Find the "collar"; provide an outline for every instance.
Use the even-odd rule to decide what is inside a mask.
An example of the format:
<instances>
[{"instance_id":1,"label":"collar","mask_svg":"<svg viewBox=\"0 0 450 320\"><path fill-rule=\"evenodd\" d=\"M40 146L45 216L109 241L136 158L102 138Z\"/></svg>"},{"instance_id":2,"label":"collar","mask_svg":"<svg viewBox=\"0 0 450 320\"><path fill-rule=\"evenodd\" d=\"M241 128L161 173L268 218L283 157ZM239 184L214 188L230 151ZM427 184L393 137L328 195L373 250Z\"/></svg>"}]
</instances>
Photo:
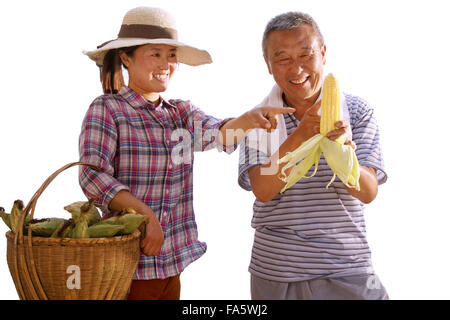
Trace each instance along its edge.
<instances>
[{"instance_id":1,"label":"collar","mask_svg":"<svg viewBox=\"0 0 450 320\"><path fill-rule=\"evenodd\" d=\"M144 108L154 110L157 108L166 108L170 107L175 108L177 107L165 99L161 95L160 103L156 106L151 102L138 93L126 86L122 86L118 94L123 97L123 99L127 101L132 107L137 109L140 108Z\"/></svg>"}]
</instances>

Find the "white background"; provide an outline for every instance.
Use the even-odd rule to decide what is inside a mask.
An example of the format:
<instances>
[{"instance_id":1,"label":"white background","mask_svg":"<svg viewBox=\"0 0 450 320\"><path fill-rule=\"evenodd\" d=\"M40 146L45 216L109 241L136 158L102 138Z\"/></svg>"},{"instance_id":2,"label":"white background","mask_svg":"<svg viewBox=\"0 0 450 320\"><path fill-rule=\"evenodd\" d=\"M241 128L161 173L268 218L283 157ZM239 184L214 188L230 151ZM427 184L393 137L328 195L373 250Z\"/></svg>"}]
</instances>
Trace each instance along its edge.
<instances>
[{"instance_id":1,"label":"white background","mask_svg":"<svg viewBox=\"0 0 450 320\"><path fill-rule=\"evenodd\" d=\"M209 114L219 117L237 116L259 103L272 87L273 80L267 71L262 57L260 43L265 24L277 14L294 10L307 12L316 19L324 35L327 47L327 69L338 76L344 90L362 97L374 106L380 129L388 180L379 190L378 198L366 208L366 221L374 268L393 299L450 299L449 206L448 134L449 122L449 67L450 49L448 38L450 26L444 1L431 0L425 1L227 1L43 1L3 1L0 5L1 64L0 89L0 205L9 211L15 198L27 202L46 178L64 164L78 160L78 138L83 117L92 100L101 93L98 69L81 51L116 37L125 11L140 5L164 7L177 18L181 41L208 50L214 59L214 64L194 68L181 65L165 97L190 100ZM237 186L238 151L231 155L211 151L195 154L194 203L200 239L208 244L208 252L182 273L181 299L250 299L248 267L253 234L251 226L253 195ZM85 198L78 184L76 167L59 175L38 201L36 217L67 216L62 206ZM6 226L0 222L0 299L18 299L6 261Z\"/></svg>"}]
</instances>

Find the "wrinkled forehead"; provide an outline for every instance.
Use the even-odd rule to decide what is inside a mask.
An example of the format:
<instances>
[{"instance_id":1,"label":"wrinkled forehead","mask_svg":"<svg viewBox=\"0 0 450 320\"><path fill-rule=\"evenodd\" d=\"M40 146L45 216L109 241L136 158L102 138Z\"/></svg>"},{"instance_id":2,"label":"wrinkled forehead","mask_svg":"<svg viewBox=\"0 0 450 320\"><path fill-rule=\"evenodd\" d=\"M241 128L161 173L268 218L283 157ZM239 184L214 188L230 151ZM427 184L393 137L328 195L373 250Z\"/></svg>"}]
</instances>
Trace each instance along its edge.
<instances>
[{"instance_id":1,"label":"wrinkled forehead","mask_svg":"<svg viewBox=\"0 0 450 320\"><path fill-rule=\"evenodd\" d=\"M281 52L293 50L297 50L320 49L320 42L319 38L311 26L307 25L302 25L302 26L289 30L276 30L270 33L268 37L267 47L267 51L270 56L279 55Z\"/></svg>"}]
</instances>

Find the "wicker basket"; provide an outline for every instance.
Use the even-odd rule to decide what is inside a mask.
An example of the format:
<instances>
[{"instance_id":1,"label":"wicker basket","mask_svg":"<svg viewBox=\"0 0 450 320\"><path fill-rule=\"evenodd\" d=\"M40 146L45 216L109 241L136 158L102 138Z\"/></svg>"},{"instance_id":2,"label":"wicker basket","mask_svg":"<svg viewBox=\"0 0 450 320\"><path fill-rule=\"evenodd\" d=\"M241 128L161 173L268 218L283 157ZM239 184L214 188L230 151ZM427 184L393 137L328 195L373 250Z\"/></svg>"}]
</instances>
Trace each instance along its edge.
<instances>
[{"instance_id":1,"label":"wicker basket","mask_svg":"<svg viewBox=\"0 0 450 320\"><path fill-rule=\"evenodd\" d=\"M132 278L138 264L140 251L139 244L140 233L138 230L129 235L106 238L84 239L32 237L29 227L27 237L22 234L24 218L28 213L33 218L37 200L48 185L60 172L77 165L85 165L98 171L98 168L87 163L75 162L62 167L49 177L34 195L26 207L18 226L16 235L10 231L6 232L7 242L7 259L9 268L20 299L45 300L49 299L66 300L93 300L126 299L131 283Z\"/></svg>"}]
</instances>

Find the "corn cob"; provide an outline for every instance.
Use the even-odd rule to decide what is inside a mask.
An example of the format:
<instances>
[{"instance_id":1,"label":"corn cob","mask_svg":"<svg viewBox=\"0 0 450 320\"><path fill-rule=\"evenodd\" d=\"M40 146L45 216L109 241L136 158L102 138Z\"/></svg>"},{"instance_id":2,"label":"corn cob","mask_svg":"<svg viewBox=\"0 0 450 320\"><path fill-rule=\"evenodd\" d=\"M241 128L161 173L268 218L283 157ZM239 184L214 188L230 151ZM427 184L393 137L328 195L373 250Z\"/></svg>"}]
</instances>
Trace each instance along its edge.
<instances>
[{"instance_id":1,"label":"corn cob","mask_svg":"<svg viewBox=\"0 0 450 320\"><path fill-rule=\"evenodd\" d=\"M76 222L71 235L72 238L87 238L88 236L87 232L88 226L87 220L83 219L85 218L80 218L77 223Z\"/></svg>"},{"instance_id":2,"label":"corn cob","mask_svg":"<svg viewBox=\"0 0 450 320\"><path fill-rule=\"evenodd\" d=\"M50 237L62 237L63 232L72 224L72 220L71 219L67 220L63 219L63 221L61 221L59 225L51 235Z\"/></svg>"},{"instance_id":3,"label":"corn cob","mask_svg":"<svg viewBox=\"0 0 450 320\"><path fill-rule=\"evenodd\" d=\"M74 219L69 219L67 223L62 229L59 233L58 236L62 238L71 238L72 236L73 231L75 224L73 220Z\"/></svg>"},{"instance_id":4,"label":"corn cob","mask_svg":"<svg viewBox=\"0 0 450 320\"><path fill-rule=\"evenodd\" d=\"M139 228L142 223L147 223L149 219L148 217L137 213L133 210L128 209L119 213L119 215L113 216L99 222L94 225L122 225L124 228L119 233L123 235L130 234L135 230Z\"/></svg>"},{"instance_id":5,"label":"corn cob","mask_svg":"<svg viewBox=\"0 0 450 320\"><path fill-rule=\"evenodd\" d=\"M312 137L295 150L289 153L282 158L278 160L278 164L288 162L283 167L279 178L287 183L281 191L282 193L304 177L310 178L316 173L321 154L323 153L325 159L333 172L333 176L326 188L332 183L337 175L344 184L348 187L360 190L359 181L360 172L357 158L353 148L344 144L346 137L343 135L334 141L329 140L326 136L330 131L335 130L335 123L341 119L340 106L340 93L337 79L332 74L328 74L324 80L321 105L321 110L320 133ZM306 174L314 163L315 169L313 173L307 177ZM295 166L287 177L285 172L287 169Z\"/></svg>"},{"instance_id":6,"label":"corn cob","mask_svg":"<svg viewBox=\"0 0 450 320\"><path fill-rule=\"evenodd\" d=\"M331 131L335 129L335 123L341 119L340 110L340 96L338 80L331 73L324 78L322 95L321 108L320 133L325 136Z\"/></svg>"},{"instance_id":7,"label":"corn cob","mask_svg":"<svg viewBox=\"0 0 450 320\"><path fill-rule=\"evenodd\" d=\"M89 238L97 238L110 237L114 236L126 227L124 225L104 224L95 224L89 227L88 227L87 231Z\"/></svg>"},{"instance_id":8,"label":"corn cob","mask_svg":"<svg viewBox=\"0 0 450 320\"><path fill-rule=\"evenodd\" d=\"M113 216L106 219L102 220L95 224L93 225L101 225L99 224L112 225L119 224L119 221L118 223L119 216Z\"/></svg>"},{"instance_id":9,"label":"corn cob","mask_svg":"<svg viewBox=\"0 0 450 320\"><path fill-rule=\"evenodd\" d=\"M3 207L0 207L0 216L4 222L8 227L11 231L10 214L8 213L6 213Z\"/></svg>"},{"instance_id":10,"label":"corn cob","mask_svg":"<svg viewBox=\"0 0 450 320\"><path fill-rule=\"evenodd\" d=\"M22 215L24 211L24 206L23 201L19 200L15 200L13 206L11 210L10 218L11 230L15 233L16 233L19 222Z\"/></svg>"},{"instance_id":11,"label":"corn cob","mask_svg":"<svg viewBox=\"0 0 450 320\"><path fill-rule=\"evenodd\" d=\"M93 205L94 200L90 199L89 201L78 201L64 207L64 209L70 212L75 222L77 222L82 212L87 215L87 221L89 226L94 224L100 221L101 217L99 213L97 208Z\"/></svg>"},{"instance_id":12,"label":"corn cob","mask_svg":"<svg viewBox=\"0 0 450 320\"><path fill-rule=\"evenodd\" d=\"M124 226L124 229L119 232L122 234L131 234L134 230L138 229L141 224L143 223L147 223L150 217L135 213L127 213L127 214L120 216L118 220L119 223Z\"/></svg>"},{"instance_id":13,"label":"corn cob","mask_svg":"<svg viewBox=\"0 0 450 320\"><path fill-rule=\"evenodd\" d=\"M65 222L65 219L59 218L46 218L48 219L32 220L28 223L27 228L31 229L32 235L36 236L45 237L50 237L58 228L61 224Z\"/></svg>"},{"instance_id":14,"label":"corn cob","mask_svg":"<svg viewBox=\"0 0 450 320\"><path fill-rule=\"evenodd\" d=\"M64 207L64 209L70 212L72 217L73 223L73 228L70 233L70 235L67 231L63 233L65 236L75 238L87 238L88 236L87 230L89 226L94 224L100 221L101 217L97 209L94 205L94 199L90 199L89 201L78 201Z\"/></svg>"}]
</instances>

